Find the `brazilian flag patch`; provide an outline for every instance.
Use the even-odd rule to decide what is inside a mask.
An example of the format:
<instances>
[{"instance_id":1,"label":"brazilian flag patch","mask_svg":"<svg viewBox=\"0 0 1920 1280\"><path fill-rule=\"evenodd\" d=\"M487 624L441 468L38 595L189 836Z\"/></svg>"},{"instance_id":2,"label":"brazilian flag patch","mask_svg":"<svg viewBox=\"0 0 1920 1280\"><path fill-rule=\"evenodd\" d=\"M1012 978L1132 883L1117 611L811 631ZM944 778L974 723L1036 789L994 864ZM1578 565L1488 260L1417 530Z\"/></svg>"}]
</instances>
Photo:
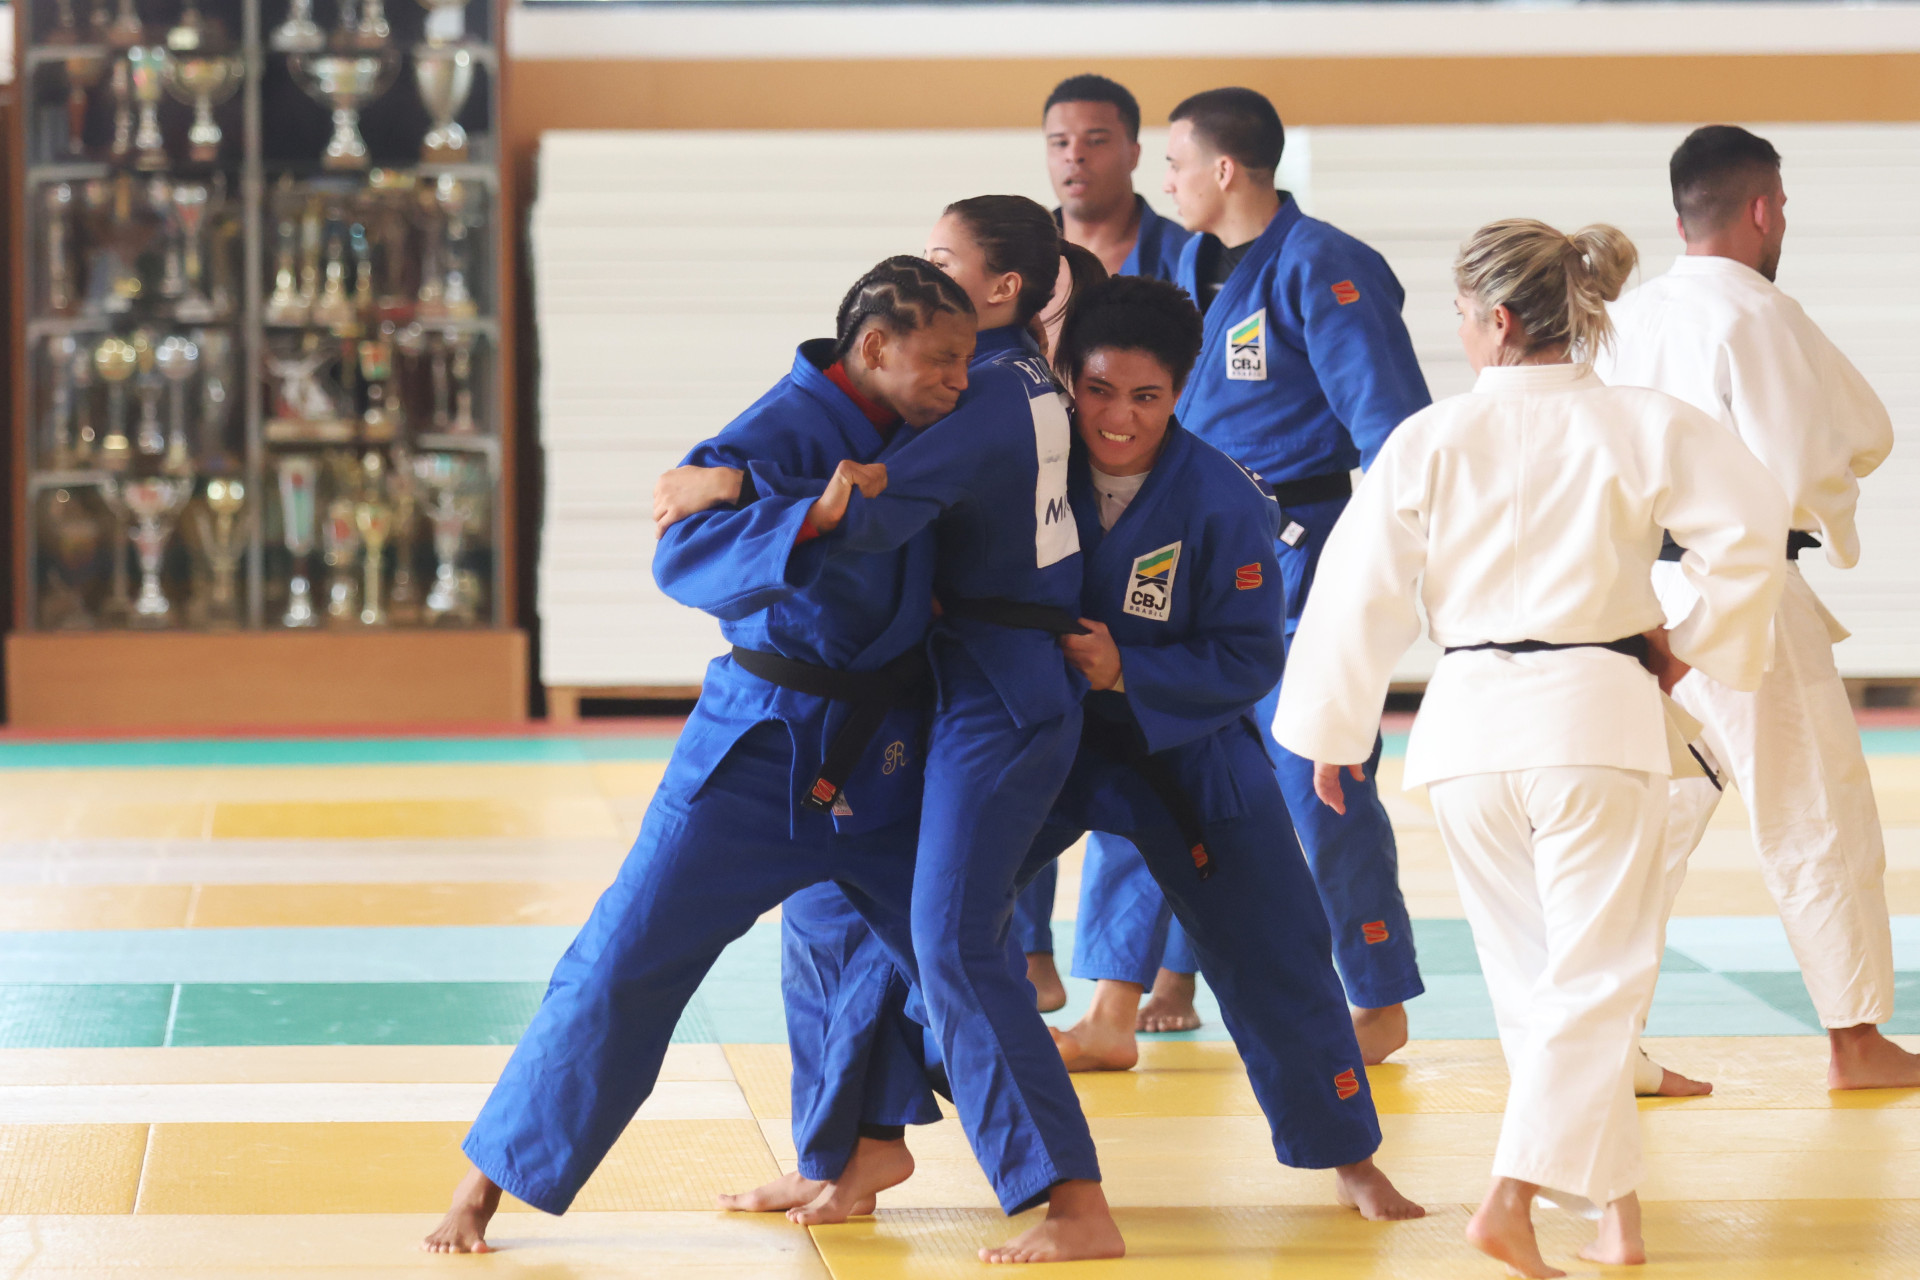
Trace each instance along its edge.
<instances>
[{"instance_id":1,"label":"brazilian flag patch","mask_svg":"<svg viewBox=\"0 0 1920 1280\"><path fill-rule=\"evenodd\" d=\"M1171 598L1181 546L1177 541L1135 559L1129 576L1123 608L1124 613L1156 621L1168 621L1171 615Z\"/></svg>"}]
</instances>

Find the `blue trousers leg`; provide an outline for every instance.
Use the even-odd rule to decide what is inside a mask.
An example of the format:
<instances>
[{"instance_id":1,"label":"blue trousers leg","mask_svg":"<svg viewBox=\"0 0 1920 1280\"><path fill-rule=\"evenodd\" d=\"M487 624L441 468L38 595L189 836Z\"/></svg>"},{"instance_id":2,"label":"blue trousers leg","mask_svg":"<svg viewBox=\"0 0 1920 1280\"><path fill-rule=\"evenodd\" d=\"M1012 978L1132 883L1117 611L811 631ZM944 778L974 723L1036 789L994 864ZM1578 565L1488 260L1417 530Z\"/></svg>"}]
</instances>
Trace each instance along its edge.
<instances>
[{"instance_id":1,"label":"blue trousers leg","mask_svg":"<svg viewBox=\"0 0 1920 1280\"><path fill-rule=\"evenodd\" d=\"M1380 1008L1416 997L1424 991L1417 964L1411 924L1398 880L1397 846L1391 824L1377 791L1377 771L1383 747L1378 737L1362 783L1345 774L1342 780L1348 811L1343 817L1319 801L1312 788L1312 762L1291 754L1270 737L1278 694L1275 690L1254 712L1275 762L1275 773L1333 932L1334 955L1351 1004L1364 1008Z\"/></svg>"},{"instance_id":2,"label":"blue trousers leg","mask_svg":"<svg viewBox=\"0 0 1920 1280\"><path fill-rule=\"evenodd\" d=\"M1012 935L1022 954L1054 953L1051 923L1056 894L1058 871L1056 863L1048 863L1016 898L1012 926Z\"/></svg>"},{"instance_id":3,"label":"blue trousers leg","mask_svg":"<svg viewBox=\"0 0 1920 1280\"><path fill-rule=\"evenodd\" d=\"M782 986L792 1064L792 1129L803 1177L828 1181L839 1177L863 1129L931 1123L940 1117L921 1059L921 1027L905 1016L908 985L885 948L839 886L829 883L806 888L787 899L782 910Z\"/></svg>"},{"instance_id":4,"label":"blue trousers leg","mask_svg":"<svg viewBox=\"0 0 1920 1280\"><path fill-rule=\"evenodd\" d=\"M562 1214L653 1089L670 1037L686 1005L726 944L747 932L757 917L807 885L836 879L900 961L911 966L909 917L914 829L909 822L863 836L838 836L825 816L803 812L797 834L789 824L793 748L785 726L771 721L747 732L701 787L664 783L649 808L633 850L554 972L545 998L465 1140L464 1150L475 1166L508 1192L541 1210Z\"/></svg>"},{"instance_id":5,"label":"blue trousers leg","mask_svg":"<svg viewBox=\"0 0 1920 1280\"><path fill-rule=\"evenodd\" d=\"M1139 851L1126 839L1102 833L1090 834L1083 866L1072 962L1072 975L1081 979L1125 981L1150 988L1167 944L1171 914L1164 894Z\"/></svg>"},{"instance_id":6,"label":"blue trousers leg","mask_svg":"<svg viewBox=\"0 0 1920 1280\"><path fill-rule=\"evenodd\" d=\"M1203 882L1195 874L1183 840L1173 824L1130 833L1192 939L1202 973L1219 1001L1224 1021L1246 1063L1252 1087L1270 1124L1275 1152L1282 1164L1326 1169L1370 1157L1380 1144L1380 1128L1341 985L1332 965L1328 927L1304 859L1287 831L1286 813L1275 788L1236 819L1208 825L1206 838L1217 859L1215 875Z\"/></svg>"},{"instance_id":7,"label":"blue trousers leg","mask_svg":"<svg viewBox=\"0 0 1920 1280\"><path fill-rule=\"evenodd\" d=\"M912 933L925 997L963 1128L1002 1205L1010 1214L1042 1201L1057 1181L1100 1177L1090 1132L1062 1060L1037 1009L1031 986L1010 968L1010 920L1024 862L1078 750L1080 711L1027 728L1015 725L989 681L958 644L935 642L941 695L931 731L912 909Z\"/></svg>"}]
</instances>

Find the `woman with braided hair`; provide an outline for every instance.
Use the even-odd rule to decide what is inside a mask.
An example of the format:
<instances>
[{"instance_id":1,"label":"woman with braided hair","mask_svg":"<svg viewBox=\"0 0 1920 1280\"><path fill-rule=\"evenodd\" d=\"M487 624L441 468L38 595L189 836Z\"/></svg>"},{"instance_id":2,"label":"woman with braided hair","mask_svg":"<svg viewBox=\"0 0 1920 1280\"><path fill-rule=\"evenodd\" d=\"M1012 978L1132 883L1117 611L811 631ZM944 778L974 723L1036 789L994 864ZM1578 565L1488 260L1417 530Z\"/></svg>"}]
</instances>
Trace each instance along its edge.
<instances>
[{"instance_id":1,"label":"woman with braided hair","mask_svg":"<svg viewBox=\"0 0 1920 1280\"><path fill-rule=\"evenodd\" d=\"M1636 1187L1643 1174L1633 1077L1636 1038L1660 960L1662 846L1670 777L1695 768L1661 694L1676 676L1675 658L1737 688L1753 689L1769 661L1769 622L1782 588L1786 514L1782 492L1737 438L1700 411L1659 391L1603 385L1590 362L1611 336L1607 310L1635 263L1634 246L1615 228L1597 225L1568 236L1538 221L1517 219L1486 225L1463 245L1454 266L1461 343L1478 377L1472 390L1417 413L1393 431L1330 535L1289 657L1273 733L1288 750L1314 762L1315 792L1330 809L1343 809L1342 771L1368 759L1395 661L1420 632L1420 603L1433 639L1444 647L1406 750L1405 785L1426 785L1491 995L1511 1083L1489 1190L1466 1230L1470 1242L1524 1277L1563 1276L1543 1259L1530 1217L1536 1195L1600 1216L1599 1237L1581 1256L1616 1266L1645 1262ZM1665 528L1688 549L1681 564L1700 600L1669 634L1650 578Z\"/></svg>"},{"instance_id":2,"label":"woman with braided hair","mask_svg":"<svg viewBox=\"0 0 1920 1280\"><path fill-rule=\"evenodd\" d=\"M830 480L842 460L881 460L954 407L967 386L976 319L967 294L925 260L896 256L871 269L845 297L834 338L801 344L790 373L727 428L688 455L699 470L670 474L655 497L661 531L654 576L670 597L719 617L733 652L714 661L625 864L556 968L544 1000L463 1145L473 1165L426 1250L479 1253L503 1190L548 1213L563 1213L652 1090L680 1014L724 948L781 901L815 883L836 882L909 975L914 971L909 916L921 793L924 649L931 618L935 548L931 531L872 552L827 554L825 541L851 497L849 482ZM792 499L741 491L758 464L823 482L820 496ZM687 480L733 489L684 519Z\"/></svg>"}]
</instances>

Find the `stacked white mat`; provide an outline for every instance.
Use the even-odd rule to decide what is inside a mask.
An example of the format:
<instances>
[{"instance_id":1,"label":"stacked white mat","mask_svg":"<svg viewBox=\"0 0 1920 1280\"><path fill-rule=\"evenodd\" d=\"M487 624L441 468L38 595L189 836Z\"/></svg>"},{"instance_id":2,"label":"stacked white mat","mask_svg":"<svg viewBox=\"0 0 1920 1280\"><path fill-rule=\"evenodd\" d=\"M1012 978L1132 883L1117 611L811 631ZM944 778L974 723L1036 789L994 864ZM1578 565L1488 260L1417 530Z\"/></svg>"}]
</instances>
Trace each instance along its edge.
<instances>
[{"instance_id":1,"label":"stacked white mat","mask_svg":"<svg viewBox=\"0 0 1920 1280\"><path fill-rule=\"evenodd\" d=\"M552 132L543 139L532 238L541 366L540 403L547 486L539 579L543 681L550 686L689 686L722 646L713 622L664 598L651 580L650 490L656 475L748 404L788 367L797 341L826 333L840 293L863 268L890 252L917 252L943 204L956 196L1006 190L1049 200L1037 129L946 132ZM1893 460L1868 484L1861 525L1866 554L1858 570L1835 574L1814 554L1802 565L1856 637L1837 651L1846 674L1864 676L1920 675L1920 474L1920 245L1913 244L1911 211L1920 199L1920 129L1902 126L1775 126L1762 129L1786 153L1790 231L1781 280L1859 363L1892 408L1901 440ZM1284 178L1306 207L1381 248L1408 289L1406 316L1435 395L1464 390L1470 379L1455 340L1448 265L1460 238L1487 219L1524 213L1569 228L1594 219L1617 222L1634 237L1654 273L1677 251L1664 167L1682 127L1324 128L1292 132ZM1138 184L1168 213L1158 189L1162 133L1149 131ZM1401 677L1421 678L1434 657L1425 647L1408 656Z\"/></svg>"}]
</instances>

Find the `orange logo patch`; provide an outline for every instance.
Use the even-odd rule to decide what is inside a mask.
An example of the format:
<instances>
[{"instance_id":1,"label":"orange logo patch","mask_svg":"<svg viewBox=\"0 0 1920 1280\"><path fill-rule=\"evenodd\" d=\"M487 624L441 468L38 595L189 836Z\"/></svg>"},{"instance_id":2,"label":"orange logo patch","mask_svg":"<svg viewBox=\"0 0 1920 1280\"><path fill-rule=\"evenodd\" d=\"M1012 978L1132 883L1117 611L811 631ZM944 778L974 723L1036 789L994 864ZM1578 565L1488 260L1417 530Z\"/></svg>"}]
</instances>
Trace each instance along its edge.
<instances>
[{"instance_id":1,"label":"orange logo patch","mask_svg":"<svg viewBox=\"0 0 1920 1280\"><path fill-rule=\"evenodd\" d=\"M1334 1081L1338 1098L1342 1100L1350 1099L1359 1092L1360 1086L1353 1069L1347 1069L1335 1076Z\"/></svg>"},{"instance_id":2,"label":"orange logo patch","mask_svg":"<svg viewBox=\"0 0 1920 1280\"><path fill-rule=\"evenodd\" d=\"M1362 927L1365 942L1370 945L1382 943L1388 940L1389 932L1384 921L1365 922Z\"/></svg>"},{"instance_id":3,"label":"orange logo patch","mask_svg":"<svg viewBox=\"0 0 1920 1280\"><path fill-rule=\"evenodd\" d=\"M1257 562L1238 567L1235 572L1237 590L1244 590L1256 589L1262 586L1264 581L1261 565Z\"/></svg>"},{"instance_id":4,"label":"orange logo patch","mask_svg":"<svg viewBox=\"0 0 1920 1280\"><path fill-rule=\"evenodd\" d=\"M812 796L821 803L829 803L836 797L838 789L832 782L825 778L817 778L811 790Z\"/></svg>"},{"instance_id":5,"label":"orange logo patch","mask_svg":"<svg viewBox=\"0 0 1920 1280\"><path fill-rule=\"evenodd\" d=\"M1343 306L1357 302L1360 298L1360 292L1351 280L1343 280L1332 285L1331 290L1338 303Z\"/></svg>"}]
</instances>

